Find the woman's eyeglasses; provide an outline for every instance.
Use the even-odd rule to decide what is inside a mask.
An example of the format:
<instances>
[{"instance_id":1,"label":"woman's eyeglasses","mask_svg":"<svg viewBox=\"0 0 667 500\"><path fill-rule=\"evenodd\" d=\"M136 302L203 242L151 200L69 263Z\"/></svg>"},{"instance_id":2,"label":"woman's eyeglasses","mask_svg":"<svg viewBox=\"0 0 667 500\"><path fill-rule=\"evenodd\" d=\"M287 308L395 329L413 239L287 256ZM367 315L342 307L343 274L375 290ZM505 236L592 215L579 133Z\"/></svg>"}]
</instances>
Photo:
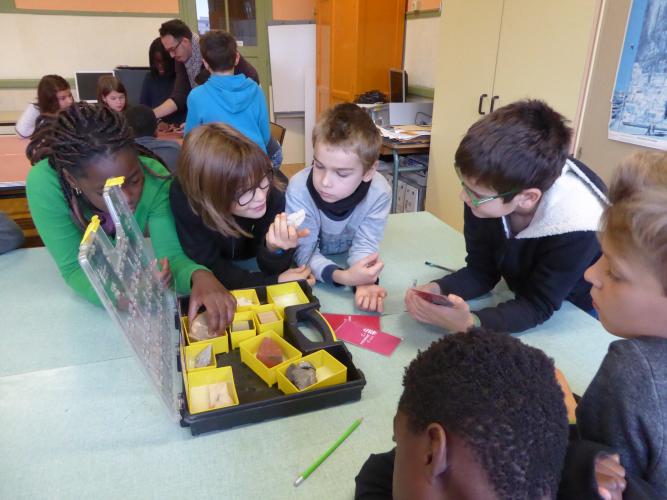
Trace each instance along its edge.
<instances>
[{"instance_id":1,"label":"woman's eyeglasses","mask_svg":"<svg viewBox=\"0 0 667 500\"><path fill-rule=\"evenodd\" d=\"M255 198L255 194L258 189L264 191L268 189L272 183L273 179L273 171L269 171L263 178L258 185L243 192L236 197L236 201L237 205L242 206L248 205Z\"/></svg>"},{"instance_id":2,"label":"woman's eyeglasses","mask_svg":"<svg viewBox=\"0 0 667 500\"><path fill-rule=\"evenodd\" d=\"M456 166L455 169L458 177L460 181L462 187L465 192L470 199L472 204L476 207L499 198L510 195L515 194L520 190L516 189L512 190L506 192L495 195L479 197L465 184L463 180L462 175L458 166Z\"/></svg>"}]
</instances>

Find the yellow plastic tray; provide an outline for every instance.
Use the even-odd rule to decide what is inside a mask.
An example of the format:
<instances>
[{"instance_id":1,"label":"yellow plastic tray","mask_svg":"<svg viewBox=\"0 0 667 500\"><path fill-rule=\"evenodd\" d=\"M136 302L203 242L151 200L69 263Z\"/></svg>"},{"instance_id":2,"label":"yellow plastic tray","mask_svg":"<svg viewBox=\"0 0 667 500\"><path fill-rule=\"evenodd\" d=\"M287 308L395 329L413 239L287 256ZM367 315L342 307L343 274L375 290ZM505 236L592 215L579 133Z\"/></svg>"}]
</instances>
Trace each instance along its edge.
<instances>
[{"instance_id":1,"label":"yellow plastic tray","mask_svg":"<svg viewBox=\"0 0 667 500\"><path fill-rule=\"evenodd\" d=\"M273 304L265 304L253 308L253 310L255 317L258 333L263 333L268 331L272 331L283 337L284 335L284 318L283 311ZM271 311L275 312L278 319L277 321L266 323L262 323L261 324L258 313L266 311Z\"/></svg>"},{"instance_id":2,"label":"yellow plastic tray","mask_svg":"<svg viewBox=\"0 0 667 500\"><path fill-rule=\"evenodd\" d=\"M185 340L186 345L202 345L211 342L215 342L219 344L218 346L214 347L214 349L222 349L222 346L227 346L225 350L221 350L217 353L229 352L229 339L226 331L221 335L212 339L202 340L191 340L189 336L189 318L186 316L181 316L181 324L182 330Z\"/></svg>"},{"instance_id":3,"label":"yellow plastic tray","mask_svg":"<svg viewBox=\"0 0 667 500\"><path fill-rule=\"evenodd\" d=\"M243 312L237 312L234 316L232 324L237 321L249 320L253 328L253 329L234 332L231 331L232 325L228 326L228 332L230 336L231 348L234 349L238 348L239 344L243 341L255 336L257 331L257 326L254 313L251 311L247 311Z\"/></svg>"},{"instance_id":4,"label":"yellow plastic tray","mask_svg":"<svg viewBox=\"0 0 667 500\"><path fill-rule=\"evenodd\" d=\"M242 362L249 367L270 387L276 383L276 370L285 363L290 364L301 357L301 352L286 341L273 331L268 331L240 343L240 354ZM282 363L270 368L268 367L255 356L263 339L269 337L279 344L282 350L285 361Z\"/></svg>"},{"instance_id":5,"label":"yellow plastic tray","mask_svg":"<svg viewBox=\"0 0 667 500\"><path fill-rule=\"evenodd\" d=\"M283 311L285 307L296 305L310 303L308 298L297 281L268 286L266 288L268 301L276 305L279 310Z\"/></svg>"},{"instance_id":6,"label":"yellow plastic tray","mask_svg":"<svg viewBox=\"0 0 667 500\"><path fill-rule=\"evenodd\" d=\"M236 312L242 312L252 310L255 306L261 305L255 289L241 289L239 290L232 290L231 293L237 300L237 307ZM248 299L253 303L250 305L239 305L238 302L241 298Z\"/></svg>"},{"instance_id":7,"label":"yellow plastic tray","mask_svg":"<svg viewBox=\"0 0 667 500\"><path fill-rule=\"evenodd\" d=\"M301 391L289 381L285 374L287 369L293 363L284 363L278 366L276 370L276 378L279 389L285 394L291 394L325 387L340 384L347 381L347 367L344 365L325 350L319 350L296 361L308 361L315 367L316 371L317 382Z\"/></svg>"},{"instance_id":8,"label":"yellow plastic tray","mask_svg":"<svg viewBox=\"0 0 667 500\"><path fill-rule=\"evenodd\" d=\"M199 413L225 407L238 405L238 397L235 386L232 368L228 366L219 368L197 371L189 373L187 390L189 410L191 414ZM227 382L230 395L234 402L230 405L213 408L209 408L208 391L205 387L220 382Z\"/></svg>"},{"instance_id":9,"label":"yellow plastic tray","mask_svg":"<svg viewBox=\"0 0 667 500\"><path fill-rule=\"evenodd\" d=\"M185 346L185 362L186 370L189 372L197 371L216 367L216 363L215 356L229 351L228 335L226 335L207 341L201 341ZM194 368L195 359L199 353L209 345L212 345L212 359L210 364L208 367Z\"/></svg>"}]
</instances>

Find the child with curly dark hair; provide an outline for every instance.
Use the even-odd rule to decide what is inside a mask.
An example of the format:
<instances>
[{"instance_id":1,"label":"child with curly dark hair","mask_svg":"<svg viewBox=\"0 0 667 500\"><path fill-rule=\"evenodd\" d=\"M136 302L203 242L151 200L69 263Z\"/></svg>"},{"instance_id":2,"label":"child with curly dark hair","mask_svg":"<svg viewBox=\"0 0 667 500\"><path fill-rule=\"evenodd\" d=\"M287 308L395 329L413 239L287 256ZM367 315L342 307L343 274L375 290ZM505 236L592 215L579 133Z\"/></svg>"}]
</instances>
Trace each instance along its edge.
<instances>
[{"instance_id":1,"label":"child with curly dark hair","mask_svg":"<svg viewBox=\"0 0 667 500\"><path fill-rule=\"evenodd\" d=\"M425 498L541 499L556 497L568 439L568 421L562 391L556 378L553 361L542 352L510 336L478 329L444 337L419 354L406 369L403 381L404 389L394 421L395 450L381 455L371 455L358 475L355 497L359 499L382 498L406 499Z\"/></svg>"}]
</instances>

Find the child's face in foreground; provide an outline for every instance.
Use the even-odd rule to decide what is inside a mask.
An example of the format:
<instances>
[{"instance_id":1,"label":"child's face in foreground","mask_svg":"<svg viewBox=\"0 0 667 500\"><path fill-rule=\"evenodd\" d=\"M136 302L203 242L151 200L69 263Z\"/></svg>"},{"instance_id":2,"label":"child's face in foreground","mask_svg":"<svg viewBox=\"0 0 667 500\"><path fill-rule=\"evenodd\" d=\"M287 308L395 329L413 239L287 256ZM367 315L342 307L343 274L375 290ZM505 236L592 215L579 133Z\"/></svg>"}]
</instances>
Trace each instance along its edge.
<instances>
[{"instance_id":1,"label":"child's face in foreground","mask_svg":"<svg viewBox=\"0 0 667 500\"><path fill-rule=\"evenodd\" d=\"M67 89L65 90L57 91L56 95L58 102L60 112L67 109L73 104L73 99L71 89Z\"/></svg>"},{"instance_id":2,"label":"child's face in foreground","mask_svg":"<svg viewBox=\"0 0 667 500\"><path fill-rule=\"evenodd\" d=\"M125 106L126 100L125 94L115 91L111 91L108 95L103 98L104 101L108 107L117 112L122 112Z\"/></svg>"},{"instance_id":3,"label":"child's face in foreground","mask_svg":"<svg viewBox=\"0 0 667 500\"><path fill-rule=\"evenodd\" d=\"M268 192L271 184L271 177L265 176L262 180L259 185L244 192L237 195L237 199L232 205L232 214L239 217L254 219L259 219L266 213Z\"/></svg>"},{"instance_id":4,"label":"child's face in foreground","mask_svg":"<svg viewBox=\"0 0 667 500\"><path fill-rule=\"evenodd\" d=\"M605 329L614 335L626 338L645 336L667 337L667 298L664 294L661 284L650 269L638 259L634 259L621 254L602 235L601 240L603 254L598 261L587 270L584 275L585 279L592 284L591 293L593 304Z\"/></svg>"},{"instance_id":5,"label":"child's face in foreground","mask_svg":"<svg viewBox=\"0 0 667 500\"><path fill-rule=\"evenodd\" d=\"M72 186L79 188L93 206L106 213L107 208L103 198L103 188L108 178L122 176L126 177L122 189L130 208L134 212L141 197L144 183L144 176L141 164L134 150L127 148L110 155L100 155L89 160L83 166L84 175L75 179L70 175L65 175Z\"/></svg>"},{"instance_id":6,"label":"child's face in foreground","mask_svg":"<svg viewBox=\"0 0 667 500\"><path fill-rule=\"evenodd\" d=\"M340 147L318 142L314 147L313 170L313 184L316 190L325 202L332 203L348 197L358 188L362 181L370 181L375 173L375 165L364 174L362 162L354 152L347 151Z\"/></svg>"}]
</instances>

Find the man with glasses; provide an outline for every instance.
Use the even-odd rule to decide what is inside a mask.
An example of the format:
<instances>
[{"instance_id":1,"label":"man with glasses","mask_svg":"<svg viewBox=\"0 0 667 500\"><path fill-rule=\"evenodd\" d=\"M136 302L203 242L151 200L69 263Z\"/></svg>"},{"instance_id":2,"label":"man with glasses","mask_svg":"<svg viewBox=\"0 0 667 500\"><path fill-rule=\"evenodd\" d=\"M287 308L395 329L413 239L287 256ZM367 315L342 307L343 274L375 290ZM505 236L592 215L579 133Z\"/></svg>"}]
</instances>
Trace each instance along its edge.
<instances>
[{"instance_id":1,"label":"man with glasses","mask_svg":"<svg viewBox=\"0 0 667 500\"><path fill-rule=\"evenodd\" d=\"M485 116L470 128L457 149L454 167L461 183L461 198L464 203L464 233L467 251L466 266L455 272L418 288L432 293L447 294L452 304L448 306L435 305L408 291L405 298L407 310L414 319L453 331L465 331L474 326L481 326L498 331L519 332L546 321L567 299L586 311L592 311L589 285L583 278L583 272L599 257L600 249L596 234L600 217L607 202L605 185L599 177L586 166L568 156L572 130L566 126L564 117L541 101L527 100L513 103ZM516 297L498 305L471 312L466 300L478 297L492 290L502 277Z\"/></svg>"},{"instance_id":2,"label":"man with glasses","mask_svg":"<svg viewBox=\"0 0 667 500\"><path fill-rule=\"evenodd\" d=\"M176 76L172 95L164 102L153 110L156 117L161 118L169 115L181 109L185 109L187 97L193 88L205 82L210 75L203 65L199 43L199 35L192 32L184 22L178 19L173 19L162 24L159 30L161 41L165 49L175 61ZM239 54L239 60L234 69L234 74L242 74L259 84L258 74L255 68Z\"/></svg>"}]
</instances>

